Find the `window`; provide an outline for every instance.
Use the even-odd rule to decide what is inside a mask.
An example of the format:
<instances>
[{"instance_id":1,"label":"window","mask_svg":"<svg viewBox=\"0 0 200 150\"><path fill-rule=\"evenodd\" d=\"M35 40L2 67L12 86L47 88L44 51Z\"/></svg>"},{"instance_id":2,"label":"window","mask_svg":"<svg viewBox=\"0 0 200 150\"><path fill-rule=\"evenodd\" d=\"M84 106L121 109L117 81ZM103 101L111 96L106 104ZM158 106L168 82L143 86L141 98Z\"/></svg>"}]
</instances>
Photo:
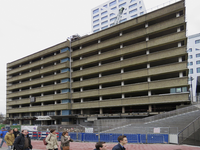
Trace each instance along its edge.
<instances>
[{"instance_id":1,"label":"window","mask_svg":"<svg viewBox=\"0 0 200 150\"><path fill-rule=\"evenodd\" d=\"M61 93L66 93L70 92L70 89L63 89L62 88Z\"/></svg>"},{"instance_id":2,"label":"window","mask_svg":"<svg viewBox=\"0 0 200 150\"><path fill-rule=\"evenodd\" d=\"M197 48L194 50L199 51L200 49Z\"/></svg>"},{"instance_id":3,"label":"window","mask_svg":"<svg viewBox=\"0 0 200 150\"><path fill-rule=\"evenodd\" d=\"M191 55L189 55L189 59L192 59L194 57Z\"/></svg>"},{"instance_id":4,"label":"window","mask_svg":"<svg viewBox=\"0 0 200 150\"><path fill-rule=\"evenodd\" d=\"M200 68L197 68L197 73L200 73Z\"/></svg>"},{"instance_id":5,"label":"window","mask_svg":"<svg viewBox=\"0 0 200 150\"><path fill-rule=\"evenodd\" d=\"M110 9L113 10L114 10L118 7L114 7L112 8Z\"/></svg>"},{"instance_id":6,"label":"window","mask_svg":"<svg viewBox=\"0 0 200 150\"><path fill-rule=\"evenodd\" d=\"M200 57L200 53L195 55L197 56L195 57Z\"/></svg>"},{"instance_id":7,"label":"window","mask_svg":"<svg viewBox=\"0 0 200 150\"><path fill-rule=\"evenodd\" d=\"M195 62L197 63L195 64L200 64L200 60Z\"/></svg>"},{"instance_id":8,"label":"window","mask_svg":"<svg viewBox=\"0 0 200 150\"><path fill-rule=\"evenodd\" d=\"M140 12L140 15L143 15L144 13L145 12Z\"/></svg>"},{"instance_id":9,"label":"window","mask_svg":"<svg viewBox=\"0 0 200 150\"><path fill-rule=\"evenodd\" d=\"M65 83L70 81L70 79L68 78L64 79L63 80L62 78L61 83Z\"/></svg>"},{"instance_id":10,"label":"window","mask_svg":"<svg viewBox=\"0 0 200 150\"><path fill-rule=\"evenodd\" d=\"M133 18L137 17L137 14L136 14L132 16L130 17Z\"/></svg>"},{"instance_id":11,"label":"window","mask_svg":"<svg viewBox=\"0 0 200 150\"><path fill-rule=\"evenodd\" d=\"M68 103L72 102L68 99L64 100L63 99L61 103L63 104L64 103Z\"/></svg>"},{"instance_id":12,"label":"window","mask_svg":"<svg viewBox=\"0 0 200 150\"><path fill-rule=\"evenodd\" d=\"M99 17L99 13L98 15L93 16L93 19L95 19Z\"/></svg>"},{"instance_id":13,"label":"window","mask_svg":"<svg viewBox=\"0 0 200 150\"><path fill-rule=\"evenodd\" d=\"M187 50L189 51L187 52L192 52L192 48L191 48Z\"/></svg>"},{"instance_id":14,"label":"window","mask_svg":"<svg viewBox=\"0 0 200 150\"><path fill-rule=\"evenodd\" d=\"M69 110L62 110L62 116L69 115L71 114L71 111Z\"/></svg>"},{"instance_id":15,"label":"window","mask_svg":"<svg viewBox=\"0 0 200 150\"><path fill-rule=\"evenodd\" d=\"M68 51L70 51L70 48L68 47L65 48L60 50L61 53Z\"/></svg>"},{"instance_id":16,"label":"window","mask_svg":"<svg viewBox=\"0 0 200 150\"><path fill-rule=\"evenodd\" d=\"M95 28L99 26L99 24L95 25L92 27Z\"/></svg>"},{"instance_id":17,"label":"window","mask_svg":"<svg viewBox=\"0 0 200 150\"><path fill-rule=\"evenodd\" d=\"M126 5L126 3L127 2L123 3L120 5L119 4L119 8L120 8Z\"/></svg>"},{"instance_id":18,"label":"window","mask_svg":"<svg viewBox=\"0 0 200 150\"><path fill-rule=\"evenodd\" d=\"M116 0L110 3L109 4L110 7L116 4Z\"/></svg>"},{"instance_id":19,"label":"window","mask_svg":"<svg viewBox=\"0 0 200 150\"><path fill-rule=\"evenodd\" d=\"M103 25L109 22L107 21L105 21L100 24Z\"/></svg>"},{"instance_id":20,"label":"window","mask_svg":"<svg viewBox=\"0 0 200 150\"><path fill-rule=\"evenodd\" d=\"M189 74L193 74L193 69L190 69L189 72Z\"/></svg>"},{"instance_id":21,"label":"window","mask_svg":"<svg viewBox=\"0 0 200 150\"><path fill-rule=\"evenodd\" d=\"M193 62L188 62L188 66L192 66L193 64Z\"/></svg>"},{"instance_id":22,"label":"window","mask_svg":"<svg viewBox=\"0 0 200 150\"><path fill-rule=\"evenodd\" d=\"M65 58L61 60L61 64L62 63L69 61L69 58Z\"/></svg>"},{"instance_id":23,"label":"window","mask_svg":"<svg viewBox=\"0 0 200 150\"><path fill-rule=\"evenodd\" d=\"M103 6L103 7L107 8L107 4Z\"/></svg>"},{"instance_id":24,"label":"window","mask_svg":"<svg viewBox=\"0 0 200 150\"><path fill-rule=\"evenodd\" d=\"M137 0L131 0L130 3L134 2L135 1Z\"/></svg>"},{"instance_id":25,"label":"window","mask_svg":"<svg viewBox=\"0 0 200 150\"><path fill-rule=\"evenodd\" d=\"M66 69L62 69L61 72L62 73L64 73L70 71L70 69L68 68L64 68Z\"/></svg>"},{"instance_id":26,"label":"window","mask_svg":"<svg viewBox=\"0 0 200 150\"><path fill-rule=\"evenodd\" d=\"M107 11L105 11L100 14L103 15L107 14Z\"/></svg>"},{"instance_id":27,"label":"window","mask_svg":"<svg viewBox=\"0 0 200 150\"><path fill-rule=\"evenodd\" d=\"M53 112L46 112L46 116L54 116L55 114L54 110Z\"/></svg>"},{"instance_id":28,"label":"window","mask_svg":"<svg viewBox=\"0 0 200 150\"><path fill-rule=\"evenodd\" d=\"M114 18L110 19L110 22L114 21L116 18L115 16Z\"/></svg>"},{"instance_id":29,"label":"window","mask_svg":"<svg viewBox=\"0 0 200 150\"><path fill-rule=\"evenodd\" d=\"M101 28L102 30L107 28L108 26L109 25L105 26Z\"/></svg>"},{"instance_id":30,"label":"window","mask_svg":"<svg viewBox=\"0 0 200 150\"><path fill-rule=\"evenodd\" d=\"M172 88L170 89L170 93L176 93L187 92L187 87L179 87L177 88Z\"/></svg>"},{"instance_id":31,"label":"window","mask_svg":"<svg viewBox=\"0 0 200 150\"><path fill-rule=\"evenodd\" d=\"M129 9L133 9L132 8L137 6L137 3L131 5L130 4Z\"/></svg>"},{"instance_id":32,"label":"window","mask_svg":"<svg viewBox=\"0 0 200 150\"><path fill-rule=\"evenodd\" d=\"M128 19L125 18L125 19L120 20L120 23L124 22Z\"/></svg>"},{"instance_id":33,"label":"window","mask_svg":"<svg viewBox=\"0 0 200 150\"><path fill-rule=\"evenodd\" d=\"M99 31L99 29L97 29L93 31L94 33Z\"/></svg>"},{"instance_id":34,"label":"window","mask_svg":"<svg viewBox=\"0 0 200 150\"><path fill-rule=\"evenodd\" d=\"M118 2L121 2L125 0L123 0L118 0Z\"/></svg>"},{"instance_id":35,"label":"window","mask_svg":"<svg viewBox=\"0 0 200 150\"><path fill-rule=\"evenodd\" d=\"M124 13L124 15L127 15L127 13Z\"/></svg>"},{"instance_id":36,"label":"window","mask_svg":"<svg viewBox=\"0 0 200 150\"><path fill-rule=\"evenodd\" d=\"M93 21L94 24L100 21L99 20L98 18L97 20Z\"/></svg>"},{"instance_id":37,"label":"window","mask_svg":"<svg viewBox=\"0 0 200 150\"><path fill-rule=\"evenodd\" d=\"M142 5L140 8L141 11L142 7Z\"/></svg>"},{"instance_id":38,"label":"window","mask_svg":"<svg viewBox=\"0 0 200 150\"><path fill-rule=\"evenodd\" d=\"M199 44L200 42L200 38L199 40L195 40L195 44Z\"/></svg>"},{"instance_id":39,"label":"window","mask_svg":"<svg viewBox=\"0 0 200 150\"><path fill-rule=\"evenodd\" d=\"M139 4L141 4L141 1L139 1Z\"/></svg>"},{"instance_id":40,"label":"window","mask_svg":"<svg viewBox=\"0 0 200 150\"><path fill-rule=\"evenodd\" d=\"M113 23L111 24L109 25L112 26L115 24Z\"/></svg>"},{"instance_id":41,"label":"window","mask_svg":"<svg viewBox=\"0 0 200 150\"><path fill-rule=\"evenodd\" d=\"M129 11L129 14L131 14L138 11L136 10L138 9L133 9L135 10Z\"/></svg>"},{"instance_id":42,"label":"window","mask_svg":"<svg viewBox=\"0 0 200 150\"><path fill-rule=\"evenodd\" d=\"M109 17L107 16L103 17L102 16L101 20L104 20Z\"/></svg>"},{"instance_id":43,"label":"window","mask_svg":"<svg viewBox=\"0 0 200 150\"><path fill-rule=\"evenodd\" d=\"M99 8L95 10L94 9L93 14L95 14L99 12Z\"/></svg>"},{"instance_id":44,"label":"window","mask_svg":"<svg viewBox=\"0 0 200 150\"><path fill-rule=\"evenodd\" d=\"M110 17L114 16L116 14L113 13L109 15L111 16Z\"/></svg>"}]
</instances>

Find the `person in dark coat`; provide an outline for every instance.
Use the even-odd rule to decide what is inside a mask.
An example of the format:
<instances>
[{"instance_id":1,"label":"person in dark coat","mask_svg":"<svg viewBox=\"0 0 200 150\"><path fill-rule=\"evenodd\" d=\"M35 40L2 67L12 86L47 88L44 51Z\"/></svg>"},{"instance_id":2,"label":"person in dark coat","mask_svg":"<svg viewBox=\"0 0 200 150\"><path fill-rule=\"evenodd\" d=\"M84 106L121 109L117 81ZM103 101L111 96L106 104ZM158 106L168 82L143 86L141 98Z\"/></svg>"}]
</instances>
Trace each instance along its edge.
<instances>
[{"instance_id":1,"label":"person in dark coat","mask_svg":"<svg viewBox=\"0 0 200 150\"><path fill-rule=\"evenodd\" d=\"M13 133L16 139L17 135L18 137L20 133L17 128L15 128L13 129Z\"/></svg>"},{"instance_id":2,"label":"person in dark coat","mask_svg":"<svg viewBox=\"0 0 200 150\"><path fill-rule=\"evenodd\" d=\"M28 134L28 131L27 130L23 130L23 132L19 134L19 137L18 135L14 142L14 146L16 150L27 150L32 149L31 140Z\"/></svg>"},{"instance_id":3,"label":"person in dark coat","mask_svg":"<svg viewBox=\"0 0 200 150\"><path fill-rule=\"evenodd\" d=\"M97 148L95 149L93 150L107 150L107 146L105 142L97 142L95 146Z\"/></svg>"},{"instance_id":4,"label":"person in dark coat","mask_svg":"<svg viewBox=\"0 0 200 150\"><path fill-rule=\"evenodd\" d=\"M112 150L125 150L127 149L123 146L126 144L127 144L128 140L127 142L127 137L125 136L119 136L118 139L119 144L118 142L118 144L114 146Z\"/></svg>"}]
</instances>

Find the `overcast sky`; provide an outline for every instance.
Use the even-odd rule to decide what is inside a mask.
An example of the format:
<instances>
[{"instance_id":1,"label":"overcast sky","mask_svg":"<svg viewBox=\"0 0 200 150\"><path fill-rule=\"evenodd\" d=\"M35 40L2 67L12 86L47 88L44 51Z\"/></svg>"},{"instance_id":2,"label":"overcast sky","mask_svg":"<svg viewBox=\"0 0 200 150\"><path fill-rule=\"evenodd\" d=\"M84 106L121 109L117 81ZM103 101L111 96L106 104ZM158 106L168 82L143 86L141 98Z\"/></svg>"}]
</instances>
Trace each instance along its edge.
<instances>
[{"instance_id":1,"label":"overcast sky","mask_svg":"<svg viewBox=\"0 0 200 150\"><path fill-rule=\"evenodd\" d=\"M108 0L0 0L0 48L1 52L0 67L1 71L0 78L0 113L6 113L6 64L13 61L49 47L64 41L66 40L66 38L74 34L83 34L87 33L91 31L91 9L107 1ZM186 6L187 35L191 35L193 34L200 33L200 21L199 12L200 0L186 0ZM162 4L169 1L167 0L144 0L146 10L157 6L158 5L164 5Z\"/></svg>"}]
</instances>

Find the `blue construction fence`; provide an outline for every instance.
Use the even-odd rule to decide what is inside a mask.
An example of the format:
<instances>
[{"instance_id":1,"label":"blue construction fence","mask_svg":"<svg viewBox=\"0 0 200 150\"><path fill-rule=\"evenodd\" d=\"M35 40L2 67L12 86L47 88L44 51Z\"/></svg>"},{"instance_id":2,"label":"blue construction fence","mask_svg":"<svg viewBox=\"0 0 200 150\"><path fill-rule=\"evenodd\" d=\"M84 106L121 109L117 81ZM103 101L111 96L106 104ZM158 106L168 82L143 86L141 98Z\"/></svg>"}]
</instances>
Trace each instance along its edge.
<instances>
[{"instance_id":1,"label":"blue construction fence","mask_svg":"<svg viewBox=\"0 0 200 150\"><path fill-rule=\"evenodd\" d=\"M102 141L111 143L113 142L117 143L118 142L117 140L118 136L122 135L122 134L106 133L99 133L101 134L95 133L71 133L70 131L69 135L74 141L83 142L95 142ZM168 134L123 134L127 137L128 141L128 143L149 143L147 144L156 143L167 143L169 142L169 138ZM29 136L33 139L37 140L41 140L47 137L50 132L38 132L32 131L34 132L29 131ZM58 140L60 141L61 140L62 132L56 132Z\"/></svg>"}]
</instances>

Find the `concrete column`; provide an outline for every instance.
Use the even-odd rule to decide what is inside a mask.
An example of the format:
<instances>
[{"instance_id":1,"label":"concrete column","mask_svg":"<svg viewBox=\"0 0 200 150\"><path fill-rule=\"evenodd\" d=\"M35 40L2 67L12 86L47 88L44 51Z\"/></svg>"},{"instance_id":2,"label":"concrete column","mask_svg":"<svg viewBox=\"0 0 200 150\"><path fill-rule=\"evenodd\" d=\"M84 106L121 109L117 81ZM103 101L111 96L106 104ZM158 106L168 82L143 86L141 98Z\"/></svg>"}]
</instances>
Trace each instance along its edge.
<instances>
[{"instance_id":1,"label":"concrete column","mask_svg":"<svg viewBox=\"0 0 200 150\"><path fill-rule=\"evenodd\" d=\"M178 62L182 62L182 57L179 57L178 60Z\"/></svg>"},{"instance_id":2,"label":"concrete column","mask_svg":"<svg viewBox=\"0 0 200 150\"><path fill-rule=\"evenodd\" d=\"M74 103L74 100L71 100L71 103Z\"/></svg>"},{"instance_id":3,"label":"concrete column","mask_svg":"<svg viewBox=\"0 0 200 150\"><path fill-rule=\"evenodd\" d=\"M103 114L103 108L100 108L100 114Z\"/></svg>"},{"instance_id":4,"label":"concrete column","mask_svg":"<svg viewBox=\"0 0 200 150\"><path fill-rule=\"evenodd\" d=\"M21 105L19 105L19 108L21 108Z\"/></svg>"},{"instance_id":5,"label":"concrete column","mask_svg":"<svg viewBox=\"0 0 200 150\"><path fill-rule=\"evenodd\" d=\"M119 36L122 36L123 34L124 33L120 32Z\"/></svg>"},{"instance_id":6,"label":"concrete column","mask_svg":"<svg viewBox=\"0 0 200 150\"><path fill-rule=\"evenodd\" d=\"M44 96L43 92L42 94L41 92L41 96Z\"/></svg>"},{"instance_id":7,"label":"concrete column","mask_svg":"<svg viewBox=\"0 0 200 150\"><path fill-rule=\"evenodd\" d=\"M23 98L19 97L19 101L20 100Z\"/></svg>"},{"instance_id":8,"label":"concrete column","mask_svg":"<svg viewBox=\"0 0 200 150\"><path fill-rule=\"evenodd\" d=\"M180 41L178 44L178 47L181 47L182 45Z\"/></svg>"},{"instance_id":9,"label":"concrete column","mask_svg":"<svg viewBox=\"0 0 200 150\"><path fill-rule=\"evenodd\" d=\"M149 105L149 107L148 111L151 112L152 112L152 105Z\"/></svg>"},{"instance_id":10,"label":"concrete column","mask_svg":"<svg viewBox=\"0 0 200 150\"><path fill-rule=\"evenodd\" d=\"M33 61L28 62L31 64L32 62Z\"/></svg>"},{"instance_id":11,"label":"concrete column","mask_svg":"<svg viewBox=\"0 0 200 150\"><path fill-rule=\"evenodd\" d=\"M21 91L21 89L18 90Z\"/></svg>"},{"instance_id":12,"label":"concrete column","mask_svg":"<svg viewBox=\"0 0 200 150\"><path fill-rule=\"evenodd\" d=\"M122 99L124 99L125 98L125 94L122 94Z\"/></svg>"},{"instance_id":13,"label":"concrete column","mask_svg":"<svg viewBox=\"0 0 200 150\"><path fill-rule=\"evenodd\" d=\"M54 91L54 94L57 94L57 91Z\"/></svg>"},{"instance_id":14,"label":"concrete column","mask_svg":"<svg viewBox=\"0 0 200 150\"><path fill-rule=\"evenodd\" d=\"M99 89L102 89L102 85L99 85Z\"/></svg>"},{"instance_id":15,"label":"concrete column","mask_svg":"<svg viewBox=\"0 0 200 150\"><path fill-rule=\"evenodd\" d=\"M21 81L20 79L19 83L23 82Z\"/></svg>"},{"instance_id":16,"label":"concrete column","mask_svg":"<svg viewBox=\"0 0 200 150\"><path fill-rule=\"evenodd\" d=\"M32 107L32 104L30 104L30 107Z\"/></svg>"},{"instance_id":17,"label":"concrete column","mask_svg":"<svg viewBox=\"0 0 200 150\"><path fill-rule=\"evenodd\" d=\"M45 58L41 57L41 61L42 60Z\"/></svg>"},{"instance_id":18,"label":"concrete column","mask_svg":"<svg viewBox=\"0 0 200 150\"><path fill-rule=\"evenodd\" d=\"M57 111L55 111L55 115L57 115Z\"/></svg>"},{"instance_id":19,"label":"concrete column","mask_svg":"<svg viewBox=\"0 0 200 150\"><path fill-rule=\"evenodd\" d=\"M98 43L101 43L101 40L99 38Z\"/></svg>"},{"instance_id":20,"label":"concrete column","mask_svg":"<svg viewBox=\"0 0 200 150\"><path fill-rule=\"evenodd\" d=\"M150 64L148 62L147 67L148 68L150 68Z\"/></svg>"},{"instance_id":21,"label":"concrete column","mask_svg":"<svg viewBox=\"0 0 200 150\"><path fill-rule=\"evenodd\" d=\"M32 125L32 120L29 120L29 124Z\"/></svg>"},{"instance_id":22,"label":"concrete column","mask_svg":"<svg viewBox=\"0 0 200 150\"><path fill-rule=\"evenodd\" d=\"M73 58L71 58L71 62L73 62Z\"/></svg>"},{"instance_id":23,"label":"concrete column","mask_svg":"<svg viewBox=\"0 0 200 150\"><path fill-rule=\"evenodd\" d=\"M98 54L100 55L101 54L101 50L97 52L99 53Z\"/></svg>"},{"instance_id":24,"label":"concrete column","mask_svg":"<svg viewBox=\"0 0 200 150\"><path fill-rule=\"evenodd\" d=\"M146 52L147 55L151 53L150 52L148 49Z\"/></svg>"},{"instance_id":25,"label":"concrete column","mask_svg":"<svg viewBox=\"0 0 200 150\"><path fill-rule=\"evenodd\" d=\"M102 77L102 74L100 72L99 77Z\"/></svg>"},{"instance_id":26,"label":"concrete column","mask_svg":"<svg viewBox=\"0 0 200 150\"><path fill-rule=\"evenodd\" d=\"M80 66L80 70L83 70L82 66L81 68Z\"/></svg>"},{"instance_id":27,"label":"concrete column","mask_svg":"<svg viewBox=\"0 0 200 150\"><path fill-rule=\"evenodd\" d=\"M10 120L10 125L13 125L13 120Z\"/></svg>"},{"instance_id":28,"label":"concrete column","mask_svg":"<svg viewBox=\"0 0 200 150\"><path fill-rule=\"evenodd\" d=\"M149 37L146 37L146 41L149 41Z\"/></svg>"},{"instance_id":29,"label":"concrete column","mask_svg":"<svg viewBox=\"0 0 200 150\"><path fill-rule=\"evenodd\" d=\"M54 84L56 85L57 83L55 80Z\"/></svg>"},{"instance_id":30,"label":"concrete column","mask_svg":"<svg viewBox=\"0 0 200 150\"><path fill-rule=\"evenodd\" d=\"M29 87L29 89L32 89L32 87Z\"/></svg>"},{"instance_id":31,"label":"concrete column","mask_svg":"<svg viewBox=\"0 0 200 150\"><path fill-rule=\"evenodd\" d=\"M149 82L151 82L151 77L148 77L147 80Z\"/></svg>"},{"instance_id":32,"label":"concrete column","mask_svg":"<svg viewBox=\"0 0 200 150\"><path fill-rule=\"evenodd\" d=\"M80 46L80 49L82 49L82 46Z\"/></svg>"},{"instance_id":33,"label":"concrete column","mask_svg":"<svg viewBox=\"0 0 200 150\"><path fill-rule=\"evenodd\" d=\"M123 56L121 56L120 59L120 61L123 61Z\"/></svg>"},{"instance_id":34,"label":"concrete column","mask_svg":"<svg viewBox=\"0 0 200 150\"><path fill-rule=\"evenodd\" d=\"M32 81L32 78L28 79L31 81Z\"/></svg>"},{"instance_id":35,"label":"concrete column","mask_svg":"<svg viewBox=\"0 0 200 150\"><path fill-rule=\"evenodd\" d=\"M22 125L22 120L19 120L19 125Z\"/></svg>"},{"instance_id":36,"label":"concrete column","mask_svg":"<svg viewBox=\"0 0 200 150\"><path fill-rule=\"evenodd\" d=\"M57 55L55 52L54 55Z\"/></svg>"},{"instance_id":37,"label":"concrete column","mask_svg":"<svg viewBox=\"0 0 200 150\"><path fill-rule=\"evenodd\" d=\"M30 72L32 72L31 68L29 71Z\"/></svg>"},{"instance_id":38,"label":"concrete column","mask_svg":"<svg viewBox=\"0 0 200 150\"><path fill-rule=\"evenodd\" d=\"M124 81L121 81L121 86L124 86Z\"/></svg>"},{"instance_id":39,"label":"concrete column","mask_svg":"<svg viewBox=\"0 0 200 150\"><path fill-rule=\"evenodd\" d=\"M122 113L125 113L125 107L122 107Z\"/></svg>"},{"instance_id":40,"label":"concrete column","mask_svg":"<svg viewBox=\"0 0 200 150\"><path fill-rule=\"evenodd\" d=\"M41 69L43 69L43 66L41 66Z\"/></svg>"},{"instance_id":41,"label":"concrete column","mask_svg":"<svg viewBox=\"0 0 200 150\"><path fill-rule=\"evenodd\" d=\"M56 119L54 122L55 126L57 123Z\"/></svg>"},{"instance_id":42,"label":"concrete column","mask_svg":"<svg viewBox=\"0 0 200 150\"><path fill-rule=\"evenodd\" d=\"M44 112L41 112L41 116L44 116Z\"/></svg>"},{"instance_id":43,"label":"concrete column","mask_svg":"<svg viewBox=\"0 0 200 150\"><path fill-rule=\"evenodd\" d=\"M81 103L85 102L84 101L82 97L81 99Z\"/></svg>"},{"instance_id":44,"label":"concrete column","mask_svg":"<svg viewBox=\"0 0 200 150\"><path fill-rule=\"evenodd\" d=\"M83 115L83 110L81 108L81 115Z\"/></svg>"},{"instance_id":45,"label":"concrete column","mask_svg":"<svg viewBox=\"0 0 200 150\"><path fill-rule=\"evenodd\" d=\"M55 101L55 104L57 104L57 101Z\"/></svg>"},{"instance_id":46,"label":"concrete column","mask_svg":"<svg viewBox=\"0 0 200 150\"><path fill-rule=\"evenodd\" d=\"M123 48L123 44L122 45L121 43L120 48Z\"/></svg>"},{"instance_id":47,"label":"concrete column","mask_svg":"<svg viewBox=\"0 0 200 150\"><path fill-rule=\"evenodd\" d=\"M80 88L80 91L83 92L83 88Z\"/></svg>"},{"instance_id":48,"label":"concrete column","mask_svg":"<svg viewBox=\"0 0 200 150\"><path fill-rule=\"evenodd\" d=\"M183 76L183 72L179 72L179 77L182 78Z\"/></svg>"},{"instance_id":49,"label":"concrete column","mask_svg":"<svg viewBox=\"0 0 200 150\"><path fill-rule=\"evenodd\" d=\"M100 95L99 100L102 101L102 96L101 97Z\"/></svg>"},{"instance_id":50,"label":"concrete column","mask_svg":"<svg viewBox=\"0 0 200 150\"><path fill-rule=\"evenodd\" d=\"M146 23L145 26L145 28L148 28L148 23Z\"/></svg>"},{"instance_id":51,"label":"concrete column","mask_svg":"<svg viewBox=\"0 0 200 150\"><path fill-rule=\"evenodd\" d=\"M180 26L178 29L177 27L177 32L180 32L181 30Z\"/></svg>"},{"instance_id":52,"label":"concrete column","mask_svg":"<svg viewBox=\"0 0 200 150\"><path fill-rule=\"evenodd\" d=\"M42 78L45 76L41 75L41 79ZM54 74L55 74L55 73L54 72Z\"/></svg>"},{"instance_id":53,"label":"concrete column","mask_svg":"<svg viewBox=\"0 0 200 150\"><path fill-rule=\"evenodd\" d=\"M72 94L74 92L72 88L71 91Z\"/></svg>"},{"instance_id":54,"label":"concrete column","mask_svg":"<svg viewBox=\"0 0 200 150\"><path fill-rule=\"evenodd\" d=\"M83 78L81 76L80 81L83 81Z\"/></svg>"},{"instance_id":55,"label":"concrete column","mask_svg":"<svg viewBox=\"0 0 200 150\"><path fill-rule=\"evenodd\" d=\"M42 87L45 85L41 84L41 88Z\"/></svg>"},{"instance_id":56,"label":"concrete column","mask_svg":"<svg viewBox=\"0 0 200 150\"><path fill-rule=\"evenodd\" d=\"M54 65L57 65L56 61L55 63L54 61Z\"/></svg>"},{"instance_id":57,"label":"concrete column","mask_svg":"<svg viewBox=\"0 0 200 150\"><path fill-rule=\"evenodd\" d=\"M148 91L148 96L151 96L151 91Z\"/></svg>"},{"instance_id":58,"label":"concrete column","mask_svg":"<svg viewBox=\"0 0 200 150\"><path fill-rule=\"evenodd\" d=\"M42 106L45 104L42 102L41 105Z\"/></svg>"},{"instance_id":59,"label":"concrete column","mask_svg":"<svg viewBox=\"0 0 200 150\"><path fill-rule=\"evenodd\" d=\"M124 73L124 69L121 69L121 73Z\"/></svg>"},{"instance_id":60,"label":"concrete column","mask_svg":"<svg viewBox=\"0 0 200 150\"><path fill-rule=\"evenodd\" d=\"M71 68L70 71L73 72L73 68Z\"/></svg>"},{"instance_id":61,"label":"concrete column","mask_svg":"<svg viewBox=\"0 0 200 150\"><path fill-rule=\"evenodd\" d=\"M101 62L100 61L98 65L101 66Z\"/></svg>"},{"instance_id":62,"label":"concrete column","mask_svg":"<svg viewBox=\"0 0 200 150\"><path fill-rule=\"evenodd\" d=\"M73 79L69 80L72 82L70 83L73 83Z\"/></svg>"},{"instance_id":63,"label":"concrete column","mask_svg":"<svg viewBox=\"0 0 200 150\"><path fill-rule=\"evenodd\" d=\"M176 17L180 17L180 13L178 13L180 12L176 13Z\"/></svg>"}]
</instances>

